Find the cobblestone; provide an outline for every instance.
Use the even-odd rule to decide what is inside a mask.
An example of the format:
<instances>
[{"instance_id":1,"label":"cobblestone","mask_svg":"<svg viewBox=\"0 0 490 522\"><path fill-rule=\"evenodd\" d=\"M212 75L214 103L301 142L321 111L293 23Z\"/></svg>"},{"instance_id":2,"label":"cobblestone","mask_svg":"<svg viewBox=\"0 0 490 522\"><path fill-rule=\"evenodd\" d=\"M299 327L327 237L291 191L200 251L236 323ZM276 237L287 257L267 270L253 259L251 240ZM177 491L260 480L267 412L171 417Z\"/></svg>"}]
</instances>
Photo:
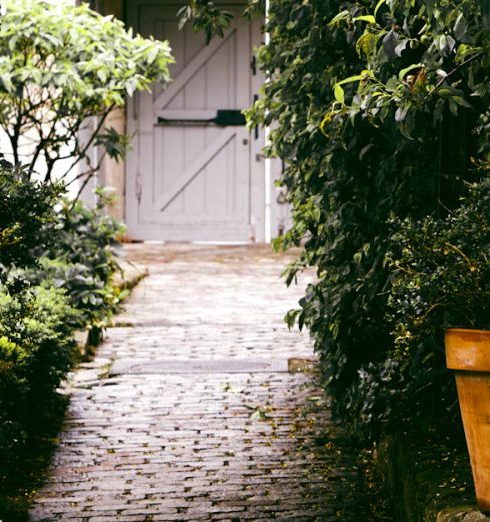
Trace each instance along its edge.
<instances>
[{"instance_id":1,"label":"cobblestone","mask_svg":"<svg viewBox=\"0 0 490 522\"><path fill-rule=\"evenodd\" d=\"M29 515L32 522L63 520L96 521L288 520L295 521L370 520L355 452L342 450L338 428L331 420L325 399L315 383L315 372L129 374L110 375L110 364L124 360L150 365L163 361L197 361L277 359L313 359L312 349L306 334L287 330L281 317L302 295L307 276L300 286L287 290L279 277L286 260L261 247L129 246L129 258L149 265L150 276L135 289L124 312L110 330L94 361L73 374L70 407L46 485L36 497Z\"/></svg>"}]
</instances>

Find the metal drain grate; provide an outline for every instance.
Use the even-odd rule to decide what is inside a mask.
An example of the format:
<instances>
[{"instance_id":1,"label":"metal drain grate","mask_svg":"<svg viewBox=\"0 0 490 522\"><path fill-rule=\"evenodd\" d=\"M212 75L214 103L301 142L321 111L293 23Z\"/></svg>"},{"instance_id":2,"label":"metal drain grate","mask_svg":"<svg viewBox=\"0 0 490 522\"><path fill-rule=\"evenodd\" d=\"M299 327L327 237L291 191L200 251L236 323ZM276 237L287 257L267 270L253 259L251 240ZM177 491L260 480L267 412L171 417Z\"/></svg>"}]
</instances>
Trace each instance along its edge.
<instances>
[{"instance_id":1,"label":"metal drain grate","mask_svg":"<svg viewBox=\"0 0 490 522\"><path fill-rule=\"evenodd\" d=\"M183 361L143 361L125 360L123 359L115 362L110 372L112 376L118 375L135 374L201 374L224 373L265 373L288 372L288 359L259 359L245 360L231 359L227 360Z\"/></svg>"}]
</instances>

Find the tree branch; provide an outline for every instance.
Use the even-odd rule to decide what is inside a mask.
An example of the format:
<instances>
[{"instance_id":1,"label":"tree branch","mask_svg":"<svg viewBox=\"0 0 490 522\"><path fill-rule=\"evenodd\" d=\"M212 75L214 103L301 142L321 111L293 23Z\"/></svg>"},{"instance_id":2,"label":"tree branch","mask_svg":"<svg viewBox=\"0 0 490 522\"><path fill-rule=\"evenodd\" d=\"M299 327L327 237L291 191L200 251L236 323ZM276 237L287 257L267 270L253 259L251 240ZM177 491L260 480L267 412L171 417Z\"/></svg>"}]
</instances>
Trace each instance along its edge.
<instances>
[{"instance_id":1,"label":"tree branch","mask_svg":"<svg viewBox=\"0 0 490 522\"><path fill-rule=\"evenodd\" d=\"M80 151L77 158L63 175L60 179L64 179L82 160L82 159L86 157L87 152L92 145L103 126L109 114L115 107L115 103L113 103L102 115L98 115L100 119L96 128L87 142L84 146Z\"/></svg>"},{"instance_id":2,"label":"tree branch","mask_svg":"<svg viewBox=\"0 0 490 522\"><path fill-rule=\"evenodd\" d=\"M458 72L462 68L478 58L483 55L483 51L480 51L457 66L445 76L439 80L432 91L425 96L424 101L425 101L429 98L442 87L446 80Z\"/></svg>"}]
</instances>

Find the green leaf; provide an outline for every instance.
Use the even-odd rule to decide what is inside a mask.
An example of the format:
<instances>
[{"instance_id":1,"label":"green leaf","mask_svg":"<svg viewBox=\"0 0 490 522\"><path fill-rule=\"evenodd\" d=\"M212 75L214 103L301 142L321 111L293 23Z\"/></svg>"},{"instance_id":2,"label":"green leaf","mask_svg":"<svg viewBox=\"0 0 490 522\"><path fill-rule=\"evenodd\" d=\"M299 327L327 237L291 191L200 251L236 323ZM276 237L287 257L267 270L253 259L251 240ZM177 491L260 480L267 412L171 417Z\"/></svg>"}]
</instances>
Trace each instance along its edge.
<instances>
[{"instance_id":1,"label":"green leaf","mask_svg":"<svg viewBox=\"0 0 490 522\"><path fill-rule=\"evenodd\" d=\"M363 54L368 57L376 53L377 49L377 44L381 34L375 34L371 32L365 31L361 36L356 43L356 50L359 56Z\"/></svg>"},{"instance_id":2,"label":"green leaf","mask_svg":"<svg viewBox=\"0 0 490 522\"><path fill-rule=\"evenodd\" d=\"M107 72L106 70L102 68L98 68L97 71L97 75L101 82L105 83L107 80Z\"/></svg>"},{"instance_id":3,"label":"green leaf","mask_svg":"<svg viewBox=\"0 0 490 522\"><path fill-rule=\"evenodd\" d=\"M340 12L328 23L329 28L339 24L339 22L349 19L351 16L350 12L348 10L344 10Z\"/></svg>"},{"instance_id":4,"label":"green leaf","mask_svg":"<svg viewBox=\"0 0 490 522\"><path fill-rule=\"evenodd\" d=\"M374 16L372 15L363 15L353 18L353 21L365 21L369 23L370 24L375 24L376 22L376 20Z\"/></svg>"},{"instance_id":5,"label":"green leaf","mask_svg":"<svg viewBox=\"0 0 490 522\"><path fill-rule=\"evenodd\" d=\"M337 81L337 85L341 85L358 81L365 79L367 77L372 76L372 72L371 74L370 71L363 71L363 73L358 75L351 76L342 80L338 82Z\"/></svg>"},{"instance_id":6,"label":"green leaf","mask_svg":"<svg viewBox=\"0 0 490 522\"><path fill-rule=\"evenodd\" d=\"M341 83L338 83L334 85L334 95L336 100L343 105L345 102L345 94L343 89L340 84Z\"/></svg>"},{"instance_id":7,"label":"green leaf","mask_svg":"<svg viewBox=\"0 0 490 522\"><path fill-rule=\"evenodd\" d=\"M380 8L386 1L387 0L379 0L376 5L375 9L374 10L374 16L375 18Z\"/></svg>"},{"instance_id":8,"label":"green leaf","mask_svg":"<svg viewBox=\"0 0 490 522\"><path fill-rule=\"evenodd\" d=\"M403 80L406 75L411 71L417 69L423 68L425 64L419 63L415 64L413 64L399 71L398 78L401 80Z\"/></svg>"}]
</instances>

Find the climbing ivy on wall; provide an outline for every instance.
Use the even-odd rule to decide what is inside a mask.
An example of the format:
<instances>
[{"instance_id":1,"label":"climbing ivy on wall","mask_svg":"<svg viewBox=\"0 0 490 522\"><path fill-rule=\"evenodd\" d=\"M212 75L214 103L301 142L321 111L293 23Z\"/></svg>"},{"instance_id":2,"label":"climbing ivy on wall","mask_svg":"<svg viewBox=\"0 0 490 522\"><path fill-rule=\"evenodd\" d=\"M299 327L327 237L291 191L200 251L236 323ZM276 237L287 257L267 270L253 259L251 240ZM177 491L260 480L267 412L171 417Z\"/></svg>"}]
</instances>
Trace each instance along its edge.
<instances>
[{"instance_id":1,"label":"climbing ivy on wall","mask_svg":"<svg viewBox=\"0 0 490 522\"><path fill-rule=\"evenodd\" d=\"M335 411L352 420L351 425L368 436L375 436L382 424L425 416L445 417L453 392L449 374L441 372L443 357L416 360L425 376L426 387L411 386L417 377L413 367L401 394L391 393L408 366L401 367L396 360L396 335L393 317L393 285L399 275L394 256L397 232L406 218L411 223L428 215L444 220L459 204L468 184L485 177L488 147L490 1L469 0L371 0L339 2L332 0L271 0L268 27L271 42L258 50L259 65L271 78L262 88L262 97L248 113L251 124L273 125L268 153L284 159L287 165L280 182L287 190L294 217L293 229L275 243L278 248L303 244L301 257L286 270L287 283L291 283L299 271L308 266L316 267L317 281L309 286L298 310L288 313L287 322L309 328L321 359L326 386L335 398Z\"/></svg>"}]
</instances>

